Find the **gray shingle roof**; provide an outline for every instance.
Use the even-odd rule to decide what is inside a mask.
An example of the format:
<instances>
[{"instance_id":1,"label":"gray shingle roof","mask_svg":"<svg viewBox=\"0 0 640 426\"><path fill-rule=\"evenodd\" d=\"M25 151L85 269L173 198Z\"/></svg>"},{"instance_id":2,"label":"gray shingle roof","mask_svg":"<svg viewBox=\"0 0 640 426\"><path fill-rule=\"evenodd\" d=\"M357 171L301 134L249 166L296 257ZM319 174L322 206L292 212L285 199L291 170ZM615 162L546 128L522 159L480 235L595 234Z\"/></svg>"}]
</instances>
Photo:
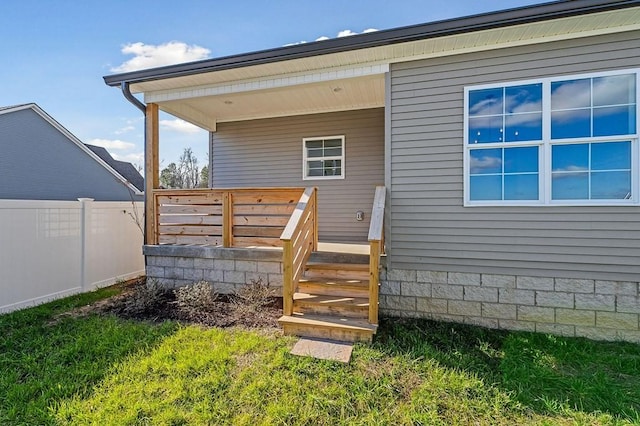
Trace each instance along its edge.
<instances>
[{"instance_id":1,"label":"gray shingle roof","mask_svg":"<svg viewBox=\"0 0 640 426\"><path fill-rule=\"evenodd\" d=\"M129 182L142 192L144 191L144 178L139 172L131 163L117 160L114 159L105 148L88 144L84 145L93 152Z\"/></svg>"}]
</instances>

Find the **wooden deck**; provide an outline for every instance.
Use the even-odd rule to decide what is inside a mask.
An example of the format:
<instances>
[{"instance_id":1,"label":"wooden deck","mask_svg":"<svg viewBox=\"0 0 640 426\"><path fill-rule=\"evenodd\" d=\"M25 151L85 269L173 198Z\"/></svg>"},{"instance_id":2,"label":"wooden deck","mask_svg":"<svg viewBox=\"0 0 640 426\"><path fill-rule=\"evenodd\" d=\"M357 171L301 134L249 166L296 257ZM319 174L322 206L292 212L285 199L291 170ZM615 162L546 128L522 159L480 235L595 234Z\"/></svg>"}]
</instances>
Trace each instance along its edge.
<instances>
[{"instance_id":1,"label":"wooden deck","mask_svg":"<svg viewBox=\"0 0 640 426\"><path fill-rule=\"evenodd\" d=\"M385 203L385 187L377 187L371 217L368 244L318 243L317 210L317 188L253 188L231 189L157 190L152 193L154 206L153 234L149 240L150 245L202 245L226 248L269 248L282 251L283 285L283 315L279 320L285 333L308 337L320 337L346 341L371 341L377 329L378 317L379 263L383 247L383 222Z\"/></svg>"}]
</instances>

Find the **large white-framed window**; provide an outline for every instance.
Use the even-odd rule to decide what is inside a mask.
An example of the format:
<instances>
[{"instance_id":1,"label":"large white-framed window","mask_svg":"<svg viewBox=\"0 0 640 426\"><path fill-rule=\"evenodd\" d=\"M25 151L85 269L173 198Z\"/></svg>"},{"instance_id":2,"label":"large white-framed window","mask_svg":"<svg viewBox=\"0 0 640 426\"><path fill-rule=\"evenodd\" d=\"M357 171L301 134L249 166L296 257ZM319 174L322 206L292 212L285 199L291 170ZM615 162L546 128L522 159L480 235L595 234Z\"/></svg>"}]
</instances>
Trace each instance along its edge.
<instances>
[{"instance_id":1,"label":"large white-framed window","mask_svg":"<svg viewBox=\"0 0 640 426\"><path fill-rule=\"evenodd\" d=\"M637 205L640 201L640 183L638 138L640 71L633 69L469 87L465 87L464 182L465 206L488 205Z\"/></svg>"},{"instance_id":2,"label":"large white-framed window","mask_svg":"<svg viewBox=\"0 0 640 426\"><path fill-rule=\"evenodd\" d=\"M328 179L344 179L345 175L345 138L343 134L339 136L332 136L303 138L303 180Z\"/></svg>"}]
</instances>

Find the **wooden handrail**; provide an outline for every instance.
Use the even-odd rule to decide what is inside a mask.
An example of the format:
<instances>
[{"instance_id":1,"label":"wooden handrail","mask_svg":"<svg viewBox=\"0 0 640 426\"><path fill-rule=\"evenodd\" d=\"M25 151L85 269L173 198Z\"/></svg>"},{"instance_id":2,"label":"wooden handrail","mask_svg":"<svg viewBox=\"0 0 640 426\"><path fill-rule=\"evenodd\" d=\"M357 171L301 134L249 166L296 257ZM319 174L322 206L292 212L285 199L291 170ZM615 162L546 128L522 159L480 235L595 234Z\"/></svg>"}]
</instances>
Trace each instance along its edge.
<instances>
[{"instance_id":1,"label":"wooden handrail","mask_svg":"<svg viewBox=\"0 0 640 426\"><path fill-rule=\"evenodd\" d=\"M217 189L186 189L182 190L164 189L154 190L153 195L155 216L152 244L184 244L215 245L225 247L278 247L282 245L280 236L305 188L231 188Z\"/></svg>"},{"instance_id":2,"label":"wooden handrail","mask_svg":"<svg viewBox=\"0 0 640 426\"><path fill-rule=\"evenodd\" d=\"M304 270L304 265L313 251L317 250L318 239L317 226L317 188L311 187L305 189L286 226L280 237L283 248L283 315L293 315L293 297L300 279Z\"/></svg>"},{"instance_id":3,"label":"wooden handrail","mask_svg":"<svg viewBox=\"0 0 640 426\"><path fill-rule=\"evenodd\" d=\"M378 308L379 286L379 263L381 254L384 252L384 217L386 194L386 188L383 186L377 186L375 193L368 237L370 248L369 277L369 322L372 324L378 324Z\"/></svg>"}]
</instances>

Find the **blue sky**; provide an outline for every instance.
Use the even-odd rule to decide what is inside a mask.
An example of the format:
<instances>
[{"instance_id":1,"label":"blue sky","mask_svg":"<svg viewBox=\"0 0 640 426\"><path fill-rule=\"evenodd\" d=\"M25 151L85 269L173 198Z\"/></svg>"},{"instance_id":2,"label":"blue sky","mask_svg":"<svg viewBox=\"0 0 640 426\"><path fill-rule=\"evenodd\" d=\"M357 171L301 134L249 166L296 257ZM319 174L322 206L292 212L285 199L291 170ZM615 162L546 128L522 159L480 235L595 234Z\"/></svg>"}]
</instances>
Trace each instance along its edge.
<instances>
[{"instance_id":1,"label":"blue sky","mask_svg":"<svg viewBox=\"0 0 640 426\"><path fill-rule=\"evenodd\" d=\"M370 29L386 29L532 4L540 1L514 0L495 0L484 2L469 0L395 0L251 1L157 0L3 0L0 6L0 54L2 58L0 69L0 106L35 102L84 142L105 146L118 159L142 164L143 128L142 114L122 96L119 90L105 85L102 76L141 65L145 67L261 50L303 41L311 42L322 36L332 38L347 30L357 33ZM161 168L177 160L185 147L191 147L202 165L207 161L207 134L176 123L174 116L163 116L160 137Z\"/></svg>"}]
</instances>

